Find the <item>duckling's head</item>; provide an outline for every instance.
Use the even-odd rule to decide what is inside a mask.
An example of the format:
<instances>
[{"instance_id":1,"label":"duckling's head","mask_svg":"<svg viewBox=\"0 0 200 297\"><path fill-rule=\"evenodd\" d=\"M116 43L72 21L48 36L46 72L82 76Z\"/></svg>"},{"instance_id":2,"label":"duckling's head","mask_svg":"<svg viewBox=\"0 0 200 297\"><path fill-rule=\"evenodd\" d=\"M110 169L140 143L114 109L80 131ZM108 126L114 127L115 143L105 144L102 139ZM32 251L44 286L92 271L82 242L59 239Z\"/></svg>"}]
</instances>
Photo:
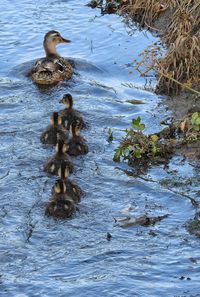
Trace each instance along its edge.
<instances>
[{"instance_id":1,"label":"duckling's head","mask_svg":"<svg viewBox=\"0 0 200 297\"><path fill-rule=\"evenodd\" d=\"M51 116L50 121L51 125L61 125L62 124L62 120L61 116L59 116L58 112L53 112L53 114Z\"/></svg>"},{"instance_id":2,"label":"duckling's head","mask_svg":"<svg viewBox=\"0 0 200 297\"><path fill-rule=\"evenodd\" d=\"M62 179L64 179L68 178L69 174L70 174L68 166L63 162L62 161L60 168L58 170L58 176Z\"/></svg>"},{"instance_id":3,"label":"duckling's head","mask_svg":"<svg viewBox=\"0 0 200 297\"><path fill-rule=\"evenodd\" d=\"M60 43L70 43L71 41L62 37L59 32L55 31L50 31L46 33L44 37L43 45L47 56L54 55L58 56L57 52L56 51L56 45Z\"/></svg>"},{"instance_id":4,"label":"duckling's head","mask_svg":"<svg viewBox=\"0 0 200 297\"><path fill-rule=\"evenodd\" d=\"M63 103L67 109L68 109L72 108L73 104L73 100L72 95L68 93L69 94L64 94L63 97L59 102L59 103Z\"/></svg>"},{"instance_id":5,"label":"duckling's head","mask_svg":"<svg viewBox=\"0 0 200 297\"><path fill-rule=\"evenodd\" d=\"M69 145L63 141L64 140L59 139L56 145L56 152L59 153L63 154L66 153L69 147Z\"/></svg>"},{"instance_id":6,"label":"duckling's head","mask_svg":"<svg viewBox=\"0 0 200 297\"><path fill-rule=\"evenodd\" d=\"M57 180L55 183L53 188L55 193L60 194L62 194L66 192L66 187L65 183L61 180Z\"/></svg>"}]
</instances>

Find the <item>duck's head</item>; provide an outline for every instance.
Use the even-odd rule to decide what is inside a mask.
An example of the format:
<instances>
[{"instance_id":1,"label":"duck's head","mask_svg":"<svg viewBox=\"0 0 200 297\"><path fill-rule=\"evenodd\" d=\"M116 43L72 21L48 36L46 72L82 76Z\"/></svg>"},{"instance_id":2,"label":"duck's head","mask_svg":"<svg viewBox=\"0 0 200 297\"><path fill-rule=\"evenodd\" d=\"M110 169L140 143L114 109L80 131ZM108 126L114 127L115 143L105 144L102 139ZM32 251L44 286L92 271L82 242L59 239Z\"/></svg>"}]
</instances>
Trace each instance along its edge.
<instances>
[{"instance_id":1,"label":"duck's head","mask_svg":"<svg viewBox=\"0 0 200 297\"><path fill-rule=\"evenodd\" d=\"M53 188L54 192L58 194L62 194L66 192L66 187L65 183L61 180L57 180L54 185Z\"/></svg>"},{"instance_id":2,"label":"duck's head","mask_svg":"<svg viewBox=\"0 0 200 297\"><path fill-rule=\"evenodd\" d=\"M70 174L68 166L63 162L62 161L60 168L58 170L58 176L62 179L64 179L68 178L69 174Z\"/></svg>"},{"instance_id":3,"label":"duck's head","mask_svg":"<svg viewBox=\"0 0 200 297\"><path fill-rule=\"evenodd\" d=\"M67 109L68 109L72 108L73 104L73 100L72 95L68 93L69 94L64 94L63 97L59 102L59 103L63 103Z\"/></svg>"},{"instance_id":4,"label":"duck's head","mask_svg":"<svg viewBox=\"0 0 200 297\"><path fill-rule=\"evenodd\" d=\"M62 120L61 116L59 116L58 112L53 112L53 114L51 116L50 121L51 125L56 125L54 126L58 125L61 125L62 124Z\"/></svg>"},{"instance_id":5,"label":"duck's head","mask_svg":"<svg viewBox=\"0 0 200 297\"><path fill-rule=\"evenodd\" d=\"M59 139L56 145L56 152L62 154L66 153L69 147L69 145L62 140Z\"/></svg>"},{"instance_id":6,"label":"duck's head","mask_svg":"<svg viewBox=\"0 0 200 297\"><path fill-rule=\"evenodd\" d=\"M62 37L59 32L55 31L50 31L45 34L43 44L46 54L46 56L53 56L51 55L59 56L56 51L56 45L62 43L70 43L71 41Z\"/></svg>"}]
</instances>

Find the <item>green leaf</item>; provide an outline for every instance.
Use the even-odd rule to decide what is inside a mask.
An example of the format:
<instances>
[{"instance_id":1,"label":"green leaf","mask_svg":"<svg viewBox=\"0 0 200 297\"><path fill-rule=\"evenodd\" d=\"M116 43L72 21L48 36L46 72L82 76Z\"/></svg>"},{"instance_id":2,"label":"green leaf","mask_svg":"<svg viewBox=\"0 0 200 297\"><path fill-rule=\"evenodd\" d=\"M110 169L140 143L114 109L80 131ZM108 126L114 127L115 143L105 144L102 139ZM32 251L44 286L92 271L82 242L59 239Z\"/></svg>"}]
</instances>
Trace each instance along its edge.
<instances>
[{"instance_id":1,"label":"green leaf","mask_svg":"<svg viewBox=\"0 0 200 297\"><path fill-rule=\"evenodd\" d=\"M157 153L157 148L158 147L154 146L152 148L152 153L155 154Z\"/></svg>"},{"instance_id":2,"label":"green leaf","mask_svg":"<svg viewBox=\"0 0 200 297\"><path fill-rule=\"evenodd\" d=\"M137 119L132 119L132 128L136 130L140 129L139 128L140 123L141 119L139 116Z\"/></svg>"},{"instance_id":3,"label":"green leaf","mask_svg":"<svg viewBox=\"0 0 200 297\"><path fill-rule=\"evenodd\" d=\"M195 123L196 125L200 125L200 117L196 119Z\"/></svg>"},{"instance_id":4,"label":"green leaf","mask_svg":"<svg viewBox=\"0 0 200 297\"><path fill-rule=\"evenodd\" d=\"M145 125L141 123L141 118L139 117L136 119L132 119L132 128L137 131L143 131L145 129Z\"/></svg>"},{"instance_id":5,"label":"green leaf","mask_svg":"<svg viewBox=\"0 0 200 297\"><path fill-rule=\"evenodd\" d=\"M141 154L139 150L134 152L134 156L137 158L141 158Z\"/></svg>"},{"instance_id":6,"label":"green leaf","mask_svg":"<svg viewBox=\"0 0 200 297\"><path fill-rule=\"evenodd\" d=\"M157 135L151 135L151 138L152 142L157 142L159 138Z\"/></svg>"},{"instance_id":7,"label":"green leaf","mask_svg":"<svg viewBox=\"0 0 200 297\"><path fill-rule=\"evenodd\" d=\"M139 126L139 130L142 131L145 129L145 124L140 124Z\"/></svg>"},{"instance_id":8,"label":"green leaf","mask_svg":"<svg viewBox=\"0 0 200 297\"><path fill-rule=\"evenodd\" d=\"M196 113L193 113L191 118L193 119L191 120L197 120L195 119L199 118L199 116L198 112L194 112Z\"/></svg>"},{"instance_id":9,"label":"green leaf","mask_svg":"<svg viewBox=\"0 0 200 297\"><path fill-rule=\"evenodd\" d=\"M136 119L132 119L132 125L134 125L138 126L140 124L141 118L139 117Z\"/></svg>"},{"instance_id":10,"label":"green leaf","mask_svg":"<svg viewBox=\"0 0 200 297\"><path fill-rule=\"evenodd\" d=\"M115 151L114 158L113 156L113 161L118 162L120 161L121 151L120 147L119 149L118 147Z\"/></svg>"},{"instance_id":11,"label":"green leaf","mask_svg":"<svg viewBox=\"0 0 200 297\"><path fill-rule=\"evenodd\" d=\"M113 140L113 133L111 128L109 128L108 131L108 138L107 140L110 144Z\"/></svg>"}]
</instances>

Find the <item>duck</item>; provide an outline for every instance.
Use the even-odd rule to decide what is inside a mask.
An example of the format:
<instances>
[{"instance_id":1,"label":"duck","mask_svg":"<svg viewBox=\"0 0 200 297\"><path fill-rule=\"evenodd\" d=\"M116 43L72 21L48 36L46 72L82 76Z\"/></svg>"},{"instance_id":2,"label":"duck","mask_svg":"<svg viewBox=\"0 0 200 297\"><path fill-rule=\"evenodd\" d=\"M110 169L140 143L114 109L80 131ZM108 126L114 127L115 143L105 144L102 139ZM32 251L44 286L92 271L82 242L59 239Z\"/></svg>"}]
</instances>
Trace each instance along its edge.
<instances>
[{"instance_id":1,"label":"duck","mask_svg":"<svg viewBox=\"0 0 200 297\"><path fill-rule=\"evenodd\" d=\"M60 179L56 181L60 183L60 181L61 179L62 183L64 183L66 189L66 193L68 193L68 194L76 203L80 201L81 197L85 194L84 193L78 185L73 181L69 179L69 176L70 174L68 166L67 167L65 163L61 163L61 165L58 171L58 175ZM52 190L52 194L54 193L55 189L55 187L53 187Z\"/></svg>"},{"instance_id":2,"label":"duck","mask_svg":"<svg viewBox=\"0 0 200 297\"><path fill-rule=\"evenodd\" d=\"M66 181L61 179L57 179L53 187L52 188L52 194L54 195L56 193L60 193L60 191L63 191L64 195L65 194L73 200L75 204L79 203L80 201L80 197L78 195L77 196L73 190L74 187L72 186L68 183L66 183Z\"/></svg>"},{"instance_id":3,"label":"duck","mask_svg":"<svg viewBox=\"0 0 200 297\"><path fill-rule=\"evenodd\" d=\"M74 213L75 209L75 204L72 198L68 196L65 190L64 184L61 183L58 188L57 184L55 187L56 187L55 190L46 206L45 214L48 216L52 216L56 218L65 219L69 218Z\"/></svg>"},{"instance_id":4,"label":"duck","mask_svg":"<svg viewBox=\"0 0 200 297\"><path fill-rule=\"evenodd\" d=\"M56 46L61 43L70 43L71 41L62 37L58 31L53 31L53 30L46 33L44 37L43 45L46 55L46 57L37 60L32 69L30 75L32 79L36 84L43 85L49 85L58 83L60 81L67 80L71 78L73 73L73 68L69 62L58 54L56 50Z\"/></svg>"},{"instance_id":5,"label":"duck","mask_svg":"<svg viewBox=\"0 0 200 297\"><path fill-rule=\"evenodd\" d=\"M69 136L69 132L62 126L62 119L59 115L58 112L53 112L50 119L50 125L43 131L41 135L40 140L43 144L47 144L56 145L59 139L65 141L67 140Z\"/></svg>"},{"instance_id":6,"label":"duck","mask_svg":"<svg viewBox=\"0 0 200 297\"><path fill-rule=\"evenodd\" d=\"M79 111L73 109L73 98L71 94L67 93L68 94L64 94L63 97L59 102L59 103L63 103L65 105L65 109L61 110L59 113L59 114L62 118L62 123L64 127L68 130L70 129L70 126L78 121L80 124L81 129L84 128L86 128L86 124Z\"/></svg>"},{"instance_id":7,"label":"duck","mask_svg":"<svg viewBox=\"0 0 200 297\"><path fill-rule=\"evenodd\" d=\"M87 154L88 152L88 147L85 140L80 134L80 130L81 130L79 122L78 122L71 124L71 130L72 136L68 141L69 148L68 149L68 154L71 155L75 156Z\"/></svg>"},{"instance_id":8,"label":"duck","mask_svg":"<svg viewBox=\"0 0 200 297\"><path fill-rule=\"evenodd\" d=\"M74 168L74 167L72 163L68 154L67 155L68 144L63 141L64 140L59 139L56 145L56 154L48 159L45 163L44 166L44 171L53 175L58 175L58 171L62 163L64 164L67 169L68 167L69 173L72 173Z\"/></svg>"}]
</instances>

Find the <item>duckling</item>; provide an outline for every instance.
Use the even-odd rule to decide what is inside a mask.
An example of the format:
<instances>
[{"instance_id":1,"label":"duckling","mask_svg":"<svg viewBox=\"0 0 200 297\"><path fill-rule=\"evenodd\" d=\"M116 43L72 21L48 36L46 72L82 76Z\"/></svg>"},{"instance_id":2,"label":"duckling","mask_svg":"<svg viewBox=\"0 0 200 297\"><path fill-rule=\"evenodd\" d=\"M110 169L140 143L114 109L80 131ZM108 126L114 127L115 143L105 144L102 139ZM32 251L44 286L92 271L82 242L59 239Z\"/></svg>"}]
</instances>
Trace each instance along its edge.
<instances>
[{"instance_id":1,"label":"duckling","mask_svg":"<svg viewBox=\"0 0 200 297\"><path fill-rule=\"evenodd\" d=\"M67 195L69 197L75 202L73 203L77 203L80 202L80 197L74 193L72 189L73 187L71 182L71 186L68 182L66 186L66 181L61 179L57 180L52 188L52 194L54 195L56 193L60 193L62 190L62 193Z\"/></svg>"},{"instance_id":2,"label":"duckling","mask_svg":"<svg viewBox=\"0 0 200 297\"><path fill-rule=\"evenodd\" d=\"M86 143L84 138L81 136L80 135L80 126L78 122L71 124L72 136L72 137L73 138L69 139L68 144L69 145L68 152L69 155L76 155L74 156L86 154L88 153L88 147Z\"/></svg>"},{"instance_id":3,"label":"duckling","mask_svg":"<svg viewBox=\"0 0 200 297\"><path fill-rule=\"evenodd\" d=\"M58 175L58 171L62 163L64 164L67 169L68 167L69 173L72 173L74 168L74 167L67 153L66 153L68 148L68 144L67 144L62 140L59 139L57 144L56 145L56 154L48 159L45 164L44 167L44 171L49 173L53 175Z\"/></svg>"},{"instance_id":4,"label":"duckling","mask_svg":"<svg viewBox=\"0 0 200 297\"><path fill-rule=\"evenodd\" d=\"M71 94L65 94L61 100L60 99L59 103L63 103L65 105L65 109L60 111L59 114L62 118L62 123L64 127L68 130L70 129L71 124L75 123L75 122L79 121L81 129L86 127L86 125L81 115L77 110L73 109L73 99Z\"/></svg>"},{"instance_id":5,"label":"duckling","mask_svg":"<svg viewBox=\"0 0 200 297\"><path fill-rule=\"evenodd\" d=\"M68 131L62 126L62 119L57 112L55 112L51 115L50 124L46 129L45 129L41 135L40 139L43 144L48 144L57 145L55 144L59 141L57 140L63 140L64 142L67 138L68 140L69 135Z\"/></svg>"},{"instance_id":6,"label":"duckling","mask_svg":"<svg viewBox=\"0 0 200 297\"><path fill-rule=\"evenodd\" d=\"M82 196L84 195L83 191L81 189L76 183L68 179L70 173L68 168L65 163L61 163L61 165L58 171L58 175L62 181L65 185L66 189L66 193L68 193L68 194L75 202L79 202L81 197ZM55 189L55 188L53 186L52 191L53 194Z\"/></svg>"},{"instance_id":7,"label":"duckling","mask_svg":"<svg viewBox=\"0 0 200 297\"><path fill-rule=\"evenodd\" d=\"M53 216L53 217L65 219L71 216L75 210L75 205L74 200L65 193L65 189L64 184L61 183L59 186L60 187L56 186L55 190L46 207L45 214L48 216Z\"/></svg>"},{"instance_id":8,"label":"duckling","mask_svg":"<svg viewBox=\"0 0 200 297\"><path fill-rule=\"evenodd\" d=\"M73 69L70 63L59 55L56 50L56 45L62 43L70 43L71 41L62 37L59 32L55 31L50 31L45 34L44 38L43 45L46 55L46 57L38 60L33 67L32 71L31 71L30 75L33 81L38 84L48 85L57 83L60 81L67 80L71 77L73 73Z\"/></svg>"}]
</instances>

